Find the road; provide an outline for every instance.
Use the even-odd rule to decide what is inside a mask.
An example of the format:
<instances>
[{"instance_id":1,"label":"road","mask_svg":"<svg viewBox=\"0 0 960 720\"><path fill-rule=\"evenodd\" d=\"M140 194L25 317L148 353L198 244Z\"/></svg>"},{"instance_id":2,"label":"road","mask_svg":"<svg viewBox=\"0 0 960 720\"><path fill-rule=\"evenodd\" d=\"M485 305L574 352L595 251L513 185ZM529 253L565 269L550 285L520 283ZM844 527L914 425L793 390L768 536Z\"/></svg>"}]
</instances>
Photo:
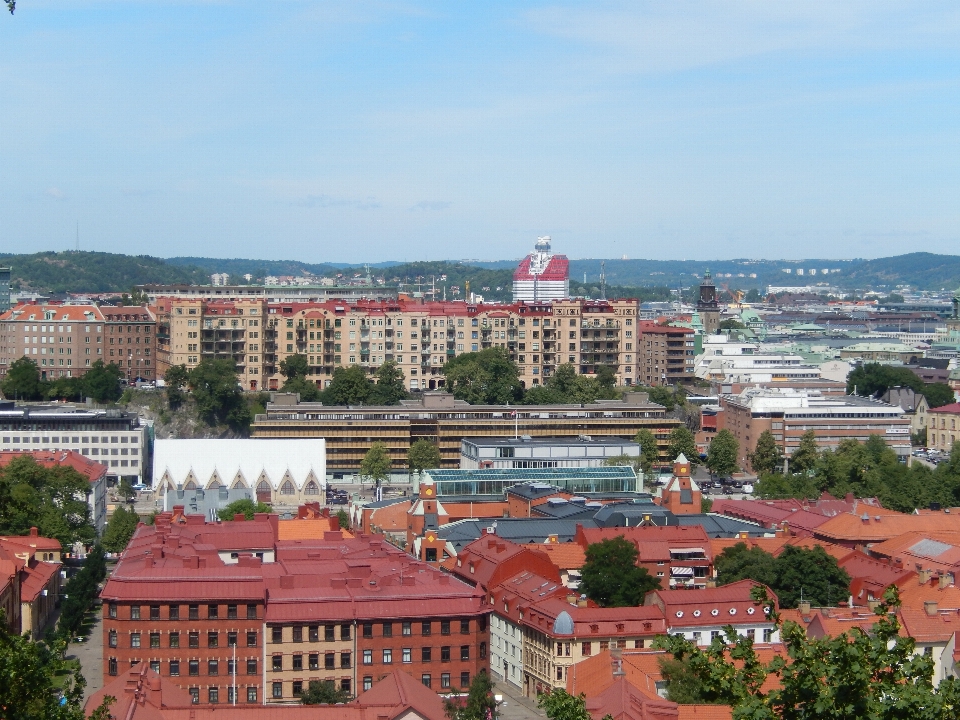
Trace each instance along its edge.
<instances>
[{"instance_id":1,"label":"road","mask_svg":"<svg viewBox=\"0 0 960 720\"><path fill-rule=\"evenodd\" d=\"M67 659L79 659L82 674L86 681L84 696L85 700L103 687L104 679L103 675L102 634L101 626L102 622L98 607L95 613L95 620L89 634L84 642L74 642L69 645L67 651Z\"/></svg>"},{"instance_id":2,"label":"road","mask_svg":"<svg viewBox=\"0 0 960 720\"><path fill-rule=\"evenodd\" d=\"M536 706L536 701L525 697L519 689L508 683L496 681L494 693L502 695L504 700L499 709L498 718L502 720L543 720L547 716Z\"/></svg>"}]
</instances>

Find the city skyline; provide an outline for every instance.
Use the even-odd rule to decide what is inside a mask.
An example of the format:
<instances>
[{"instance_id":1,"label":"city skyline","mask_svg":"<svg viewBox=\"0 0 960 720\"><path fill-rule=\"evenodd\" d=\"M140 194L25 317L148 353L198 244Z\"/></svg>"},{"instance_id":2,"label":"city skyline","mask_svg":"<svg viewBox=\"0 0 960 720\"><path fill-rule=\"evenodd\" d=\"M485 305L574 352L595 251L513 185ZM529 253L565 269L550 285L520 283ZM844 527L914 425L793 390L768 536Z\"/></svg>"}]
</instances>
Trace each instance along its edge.
<instances>
[{"instance_id":1,"label":"city skyline","mask_svg":"<svg viewBox=\"0 0 960 720\"><path fill-rule=\"evenodd\" d=\"M462 8L435 4L304 4L202 3L23 3L0 19L0 88L8 130L0 145L0 244L24 251L80 249L165 256L218 254L267 259L292 256L310 262L408 261L440 257L517 258L537 235L552 235L556 251L577 257L758 257L873 258L920 250L944 253L957 238L957 122L958 11L950 4L700 4L685 6L504 3Z\"/></svg>"}]
</instances>

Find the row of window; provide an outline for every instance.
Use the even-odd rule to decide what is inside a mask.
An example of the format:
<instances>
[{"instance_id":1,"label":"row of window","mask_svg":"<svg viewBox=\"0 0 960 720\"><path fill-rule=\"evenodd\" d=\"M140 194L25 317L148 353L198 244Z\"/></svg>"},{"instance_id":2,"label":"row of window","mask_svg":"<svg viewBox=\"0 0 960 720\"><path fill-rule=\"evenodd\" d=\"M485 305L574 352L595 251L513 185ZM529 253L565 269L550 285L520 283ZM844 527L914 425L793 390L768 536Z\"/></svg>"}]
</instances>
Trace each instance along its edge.
<instances>
[{"instance_id":1,"label":"row of window","mask_svg":"<svg viewBox=\"0 0 960 720\"><path fill-rule=\"evenodd\" d=\"M320 670L320 653L308 653L307 658L307 670ZM334 670L337 666L337 653L324 653L324 670ZM304 654L293 654L291 658L291 669L295 671L304 670ZM339 668L344 669L351 669L351 651L339 652ZM283 655L278 654L272 656L272 662L271 669L276 672L284 670L283 663Z\"/></svg>"},{"instance_id":2,"label":"row of window","mask_svg":"<svg viewBox=\"0 0 960 720\"><path fill-rule=\"evenodd\" d=\"M222 616L220 612L221 605L209 603L206 607L206 619L219 619L223 616L227 619L238 619L239 604L227 604L226 609L226 615ZM174 620L181 620L180 604L172 604L167 606L167 619ZM149 606L149 620L161 620L161 604L153 604ZM195 620L200 619L200 604L189 604L188 609L188 619ZM146 619L141 617L141 605L131 605L129 619L133 620ZM246 619L257 619L257 604L246 604ZM108 618L118 618L118 605L111 602L108 606Z\"/></svg>"},{"instance_id":3,"label":"row of window","mask_svg":"<svg viewBox=\"0 0 960 720\"><path fill-rule=\"evenodd\" d=\"M220 632L210 630L207 634L207 642L206 647L211 648L220 647ZM130 632L129 637L129 648L142 648L143 633L139 632ZM154 631L147 634L150 648L161 648L161 632ZM168 648L181 648L180 638L181 633L177 631L168 633ZM196 631L187 632L189 648L200 648L200 633ZM238 643L238 632L229 630L226 634L226 647L236 647ZM247 631L246 636L246 647L257 647L258 634L256 631ZM108 633L108 647L118 647L118 632L112 628Z\"/></svg>"}]
</instances>

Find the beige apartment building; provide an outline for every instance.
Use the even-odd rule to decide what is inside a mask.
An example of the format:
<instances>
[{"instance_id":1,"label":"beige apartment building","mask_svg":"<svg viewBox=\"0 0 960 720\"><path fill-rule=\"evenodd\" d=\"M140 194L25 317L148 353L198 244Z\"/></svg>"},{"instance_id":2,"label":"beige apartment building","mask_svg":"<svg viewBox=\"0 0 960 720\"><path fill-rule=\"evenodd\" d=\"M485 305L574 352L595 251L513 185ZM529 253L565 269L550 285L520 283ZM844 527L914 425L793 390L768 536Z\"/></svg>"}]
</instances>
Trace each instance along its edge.
<instances>
[{"instance_id":1,"label":"beige apartment building","mask_svg":"<svg viewBox=\"0 0 960 720\"><path fill-rule=\"evenodd\" d=\"M138 306L120 306L47 304L20 304L0 315L0 379L12 363L25 356L36 362L43 380L81 376L98 360L117 365L130 383L137 380L152 381L156 376L156 319L149 308Z\"/></svg>"}]
</instances>

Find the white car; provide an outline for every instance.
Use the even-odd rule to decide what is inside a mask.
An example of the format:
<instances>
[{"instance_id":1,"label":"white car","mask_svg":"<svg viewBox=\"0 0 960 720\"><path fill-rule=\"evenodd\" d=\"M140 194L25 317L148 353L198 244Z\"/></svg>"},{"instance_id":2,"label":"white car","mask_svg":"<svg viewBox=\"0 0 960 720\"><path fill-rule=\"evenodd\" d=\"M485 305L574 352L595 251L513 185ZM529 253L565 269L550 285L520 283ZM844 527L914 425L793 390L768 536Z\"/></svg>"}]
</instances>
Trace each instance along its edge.
<instances>
[{"instance_id":1,"label":"white car","mask_svg":"<svg viewBox=\"0 0 960 720\"><path fill-rule=\"evenodd\" d=\"M752 494L754 490L754 488L752 484L747 483L742 486L742 492L745 494Z\"/></svg>"}]
</instances>

